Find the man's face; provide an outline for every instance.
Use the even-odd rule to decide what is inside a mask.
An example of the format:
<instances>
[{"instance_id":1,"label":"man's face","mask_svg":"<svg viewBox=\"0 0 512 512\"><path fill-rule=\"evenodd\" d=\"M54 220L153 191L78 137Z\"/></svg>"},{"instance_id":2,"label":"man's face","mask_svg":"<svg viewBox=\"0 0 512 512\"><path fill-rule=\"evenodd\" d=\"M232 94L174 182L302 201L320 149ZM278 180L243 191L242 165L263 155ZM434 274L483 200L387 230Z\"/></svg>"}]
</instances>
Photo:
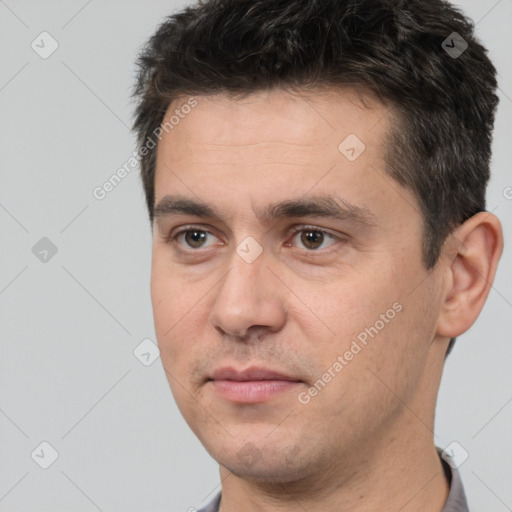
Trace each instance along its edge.
<instances>
[{"instance_id":1,"label":"man's face","mask_svg":"<svg viewBox=\"0 0 512 512\"><path fill-rule=\"evenodd\" d=\"M223 466L242 477L285 482L369 458L392 438L426 431L434 405L441 357L431 357L440 303L441 280L437 271L429 273L422 264L422 219L416 198L385 173L386 134L393 126L387 108L367 96L364 103L352 92L303 97L275 91L237 100L223 96L197 97L197 105L159 142L155 186L156 205L151 290L157 336L162 362L175 398L184 418L212 456ZM175 207L177 198L207 205L211 211ZM186 99L170 106L165 122ZM337 204L340 212L336 217L325 208Z\"/></svg>"}]
</instances>

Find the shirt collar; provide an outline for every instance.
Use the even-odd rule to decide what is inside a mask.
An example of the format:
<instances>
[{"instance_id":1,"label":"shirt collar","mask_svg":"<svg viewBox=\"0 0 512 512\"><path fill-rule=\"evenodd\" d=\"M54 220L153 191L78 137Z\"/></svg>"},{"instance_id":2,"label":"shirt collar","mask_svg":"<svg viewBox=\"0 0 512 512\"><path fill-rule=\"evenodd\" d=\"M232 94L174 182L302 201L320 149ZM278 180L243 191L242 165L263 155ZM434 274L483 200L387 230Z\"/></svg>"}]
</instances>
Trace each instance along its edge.
<instances>
[{"instance_id":1,"label":"shirt collar","mask_svg":"<svg viewBox=\"0 0 512 512\"><path fill-rule=\"evenodd\" d=\"M442 456L442 449L436 448L439 454L444 468L450 482L450 488L447 500L441 512L469 512L467 501L460 474L455 465L452 467L449 462L445 461Z\"/></svg>"}]
</instances>

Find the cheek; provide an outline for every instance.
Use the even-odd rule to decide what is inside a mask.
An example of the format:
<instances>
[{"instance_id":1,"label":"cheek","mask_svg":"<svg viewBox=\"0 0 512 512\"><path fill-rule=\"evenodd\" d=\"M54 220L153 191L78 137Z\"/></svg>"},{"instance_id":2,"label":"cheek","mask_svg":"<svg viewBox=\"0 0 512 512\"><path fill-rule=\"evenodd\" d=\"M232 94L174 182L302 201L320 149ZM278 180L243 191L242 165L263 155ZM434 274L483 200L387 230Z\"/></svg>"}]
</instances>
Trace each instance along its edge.
<instances>
[{"instance_id":1,"label":"cheek","mask_svg":"<svg viewBox=\"0 0 512 512\"><path fill-rule=\"evenodd\" d=\"M153 310L155 330L163 362L176 367L180 365L182 358L190 354L194 345L191 341L198 338L199 330L204 328L204 322L198 318L205 309L198 301L203 295L200 290L201 286L198 282L191 286L187 286L187 282L179 278L179 272L173 270L166 262L164 258L158 255L153 255L151 279L151 297Z\"/></svg>"},{"instance_id":2,"label":"cheek","mask_svg":"<svg viewBox=\"0 0 512 512\"><path fill-rule=\"evenodd\" d=\"M307 348L314 357L318 371L322 373L330 371L336 375L336 383L331 388L356 388L364 389L371 385L381 386L370 373L382 373L390 384L405 377L405 365L426 347L425 343L420 347L421 341L415 338L414 334L424 326L425 318L410 297L405 297L400 284L404 280L394 279L390 269L383 265L374 272L369 271L352 277L330 283L314 293L309 295L307 304L312 306L308 315L293 313L309 345ZM341 363L334 366L339 356L342 358ZM397 367L404 370L397 373ZM360 398L364 398L365 392Z\"/></svg>"},{"instance_id":3,"label":"cheek","mask_svg":"<svg viewBox=\"0 0 512 512\"><path fill-rule=\"evenodd\" d=\"M355 338L359 334L379 320L379 315L386 312L393 305L395 294L388 286L380 286L376 277L369 271L364 276L344 277L325 284L320 289L308 290L306 304L309 308L309 314L301 320L304 329L310 332L316 331L320 335L318 341L325 340L331 343L337 339L336 349L341 348Z\"/></svg>"},{"instance_id":4,"label":"cheek","mask_svg":"<svg viewBox=\"0 0 512 512\"><path fill-rule=\"evenodd\" d=\"M197 362L202 360L200 339L204 339L204 307L201 302L197 304L199 298L196 294L197 290L192 293L186 290L186 283L175 277L166 269L161 273L158 265L154 265L151 280L151 294L153 306L154 323L157 341L160 352L160 359L171 390L177 405L187 422L191 419L193 424L200 420L197 416L197 407L196 396L198 383L193 371Z\"/></svg>"}]
</instances>

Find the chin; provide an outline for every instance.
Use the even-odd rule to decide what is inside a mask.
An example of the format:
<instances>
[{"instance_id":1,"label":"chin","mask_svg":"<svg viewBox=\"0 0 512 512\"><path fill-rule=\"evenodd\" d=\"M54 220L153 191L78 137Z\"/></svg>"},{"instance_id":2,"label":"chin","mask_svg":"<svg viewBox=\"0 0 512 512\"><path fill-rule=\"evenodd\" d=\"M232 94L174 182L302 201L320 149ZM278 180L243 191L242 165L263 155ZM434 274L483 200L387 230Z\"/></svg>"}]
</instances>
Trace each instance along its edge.
<instances>
[{"instance_id":1,"label":"chin","mask_svg":"<svg viewBox=\"0 0 512 512\"><path fill-rule=\"evenodd\" d=\"M293 467L288 463L274 464L263 461L250 467L246 465L240 464L235 461L226 461L226 463L219 463L226 469L236 476L245 480L254 482L260 484L284 484L299 481L307 477L310 472L307 467L303 468Z\"/></svg>"},{"instance_id":2,"label":"chin","mask_svg":"<svg viewBox=\"0 0 512 512\"><path fill-rule=\"evenodd\" d=\"M208 450L214 459L223 467L238 477L260 483L286 483L300 480L308 476L311 472L311 461L307 460L300 445L279 443L278 447L267 442L263 445L257 442L248 441L236 450L232 444L229 448Z\"/></svg>"}]
</instances>

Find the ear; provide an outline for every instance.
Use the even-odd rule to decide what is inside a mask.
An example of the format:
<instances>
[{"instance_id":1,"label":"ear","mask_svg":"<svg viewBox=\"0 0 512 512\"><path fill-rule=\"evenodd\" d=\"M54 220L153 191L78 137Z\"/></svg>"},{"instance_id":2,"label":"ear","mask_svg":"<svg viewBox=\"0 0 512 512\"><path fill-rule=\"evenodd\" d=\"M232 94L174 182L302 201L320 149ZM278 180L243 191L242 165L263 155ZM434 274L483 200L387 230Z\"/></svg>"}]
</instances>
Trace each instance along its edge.
<instances>
[{"instance_id":1,"label":"ear","mask_svg":"<svg viewBox=\"0 0 512 512\"><path fill-rule=\"evenodd\" d=\"M497 265L503 249L503 237L501 224L497 217L491 213L485 212L480 212L469 219L453 232L443 247L442 256L446 266L445 271L446 276L444 294L436 332L439 336L454 338L468 330L476 320L481 311L489 293L496 271Z\"/></svg>"}]
</instances>

